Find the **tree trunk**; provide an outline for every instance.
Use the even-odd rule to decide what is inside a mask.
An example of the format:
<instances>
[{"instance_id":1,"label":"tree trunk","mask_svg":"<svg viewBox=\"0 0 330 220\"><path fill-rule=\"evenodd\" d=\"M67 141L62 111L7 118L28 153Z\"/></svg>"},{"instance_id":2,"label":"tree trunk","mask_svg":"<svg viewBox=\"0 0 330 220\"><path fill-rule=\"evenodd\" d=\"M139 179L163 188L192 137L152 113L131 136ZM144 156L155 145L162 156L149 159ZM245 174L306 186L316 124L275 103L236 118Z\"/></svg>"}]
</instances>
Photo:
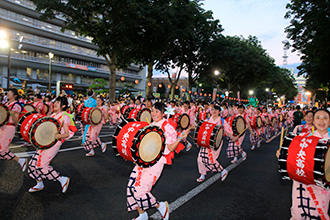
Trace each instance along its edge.
<instances>
[{"instance_id":1,"label":"tree trunk","mask_svg":"<svg viewBox=\"0 0 330 220\"><path fill-rule=\"evenodd\" d=\"M171 83L171 91L170 96L170 100L173 100L174 98L175 88L175 84L172 85Z\"/></svg>"},{"instance_id":2,"label":"tree trunk","mask_svg":"<svg viewBox=\"0 0 330 220\"><path fill-rule=\"evenodd\" d=\"M116 88L116 53L114 52L111 57L110 71L109 80L109 98L112 103L114 101L116 97L116 92L115 94Z\"/></svg>"},{"instance_id":3,"label":"tree trunk","mask_svg":"<svg viewBox=\"0 0 330 220\"><path fill-rule=\"evenodd\" d=\"M152 60L148 65L148 70L146 89L146 96L145 98L151 97L152 93L151 86L148 86L149 81L151 84L153 73L153 67L154 63Z\"/></svg>"}]
</instances>

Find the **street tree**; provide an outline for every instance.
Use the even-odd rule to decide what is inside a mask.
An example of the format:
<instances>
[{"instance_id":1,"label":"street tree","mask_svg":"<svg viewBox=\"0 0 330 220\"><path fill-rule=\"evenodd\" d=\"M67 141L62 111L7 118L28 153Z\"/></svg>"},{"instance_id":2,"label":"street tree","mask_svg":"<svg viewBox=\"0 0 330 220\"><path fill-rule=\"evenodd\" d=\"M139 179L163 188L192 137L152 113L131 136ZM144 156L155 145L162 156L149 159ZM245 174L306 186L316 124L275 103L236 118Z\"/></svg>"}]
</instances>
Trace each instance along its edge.
<instances>
[{"instance_id":1,"label":"street tree","mask_svg":"<svg viewBox=\"0 0 330 220\"><path fill-rule=\"evenodd\" d=\"M58 15L65 18L62 30L71 30L75 31L77 35L87 36L92 38L92 43L98 46L97 53L100 56L104 57L108 66L110 71L109 78L109 94L111 102L115 99L116 79L116 72L117 68L126 68L133 60L131 53L133 47L136 47L133 38L138 25L136 21L138 21L140 17L141 5L139 0L123 0L119 1L113 0L102 1L88 0L69 0L65 1L59 0L32 0L37 7L37 10L43 12L42 18L47 19L51 19Z\"/></svg>"},{"instance_id":2,"label":"street tree","mask_svg":"<svg viewBox=\"0 0 330 220\"><path fill-rule=\"evenodd\" d=\"M298 51L302 54L301 58L302 64L298 67L299 71L299 74L306 74L307 82L307 87L314 89L320 88L321 84L326 85L330 82L329 72L330 66L329 59L330 61L330 43L329 45L330 37L330 2L322 0L302 1L291 0L286 7L288 10L285 16L286 19L291 19L290 24L286 29L287 35L288 38L293 41L292 47L294 51Z\"/></svg>"}]
</instances>

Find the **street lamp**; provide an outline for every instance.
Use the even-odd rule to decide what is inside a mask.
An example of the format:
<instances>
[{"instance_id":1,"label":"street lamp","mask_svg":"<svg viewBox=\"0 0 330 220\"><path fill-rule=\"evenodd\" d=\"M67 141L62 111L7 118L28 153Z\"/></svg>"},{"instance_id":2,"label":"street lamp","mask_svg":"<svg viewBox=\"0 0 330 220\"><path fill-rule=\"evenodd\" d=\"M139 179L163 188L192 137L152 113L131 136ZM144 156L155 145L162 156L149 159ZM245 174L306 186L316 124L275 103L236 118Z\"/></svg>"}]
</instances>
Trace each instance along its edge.
<instances>
[{"instance_id":1,"label":"street lamp","mask_svg":"<svg viewBox=\"0 0 330 220\"><path fill-rule=\"evenodd\" d=\"M226 98L227 97L229 96L229 91L225 91Z\"/></svg>"},{"instance_id":2,"label":"street lamp","mask_svg":"<svg viewBox=\"0 0 330 220\"><path fill-rule=\"evenodd\" d=\"M54 56L55 55L51 52L48 53L49 59L49 85L48 88L50 94L51 92L51 68L52 60Z\"/></svg>"},{"instance_id":3,"label":"street lamp","mask_svg":"<svg viewBox=\"0 0 330 220\"><path fill-rule=\"evenodd\" d=\"M253 95L254 91L253 90L249 90L249 95Z\"/></svg>"},{"instance_id":4,"label":"street lamp","mask_svg":"<svg viewBox=\"0 0 330 220\"><path fill-rule=\"evenodd\" d=\"M221 73L217 70L214 71L214 72L216 76L220 74Z\"/></svg>"},{"instance_id":5,"label":"street lamp","mask_svg":"<svg viewBox=\"0 0 330 220\"><path fill-rule=\"evenodd\" d=\"M265 91L268 92L269 92L269 88L266 88Z\"/></svg>"}]
</instances>

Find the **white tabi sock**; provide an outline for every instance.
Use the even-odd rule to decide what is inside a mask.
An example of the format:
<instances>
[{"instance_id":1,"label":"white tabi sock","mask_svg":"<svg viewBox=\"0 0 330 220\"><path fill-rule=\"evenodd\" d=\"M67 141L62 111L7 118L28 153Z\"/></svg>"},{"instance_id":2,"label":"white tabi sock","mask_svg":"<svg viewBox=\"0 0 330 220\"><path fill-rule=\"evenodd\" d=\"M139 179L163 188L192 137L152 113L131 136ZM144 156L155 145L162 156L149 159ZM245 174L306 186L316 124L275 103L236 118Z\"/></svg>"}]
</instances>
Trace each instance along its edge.
<instances>
[{"instance_id":1,"label":"white tabi sock","mask_svg":"<svg viewBox=\"0 0 330 220\"><path fill-rule=\"evenodd\" d=\"M37 182L37 184L33 187L35 188L39 188L37 189L41 188L45 188L44 187L43 181L39 181L41 182Z\"/></svg>"},{"instance_id":2,"label":"white tabi sock","mask_svg":"<svg viewBox=\"0 0 330 220\"><path fill-rule=\"evenodd\" d=\"M140 213L138 217L133 219L134 220L148 220L148 216L147 212L145 212L141 214Z\"/></svg>"},{"instance_id":3,"label":"white tabi sock","mask_svg":"<svg viewBox=\"0 0 330 220\"><path fill-rule=\"evenodd\" d=\"M58 180L61 184L62 187L66 182L68 178L69 177L61 176L59 180Z\"/></svg>"},{"instance_id":4,"label":"white tabi sock","mask_svg":"<svg viewBox=\"0 0 330 220\"><path fill-rule=\"evenodd\" d=\"M165 214L166 210L166 206L164 202L160 202L160 206L158 208L159 212L163 215Z\"/></svg>"},{"instance_id":5,"label":"white tabi sock","mask_svg":"<svg viewBox=\"0 0 330 220\"><path fill-rule=\"evenodd\" d=\"M24 164L26 160L22 158L19 158L18 162L21 166L21 168Z\"/></svg>"}]
</instances>

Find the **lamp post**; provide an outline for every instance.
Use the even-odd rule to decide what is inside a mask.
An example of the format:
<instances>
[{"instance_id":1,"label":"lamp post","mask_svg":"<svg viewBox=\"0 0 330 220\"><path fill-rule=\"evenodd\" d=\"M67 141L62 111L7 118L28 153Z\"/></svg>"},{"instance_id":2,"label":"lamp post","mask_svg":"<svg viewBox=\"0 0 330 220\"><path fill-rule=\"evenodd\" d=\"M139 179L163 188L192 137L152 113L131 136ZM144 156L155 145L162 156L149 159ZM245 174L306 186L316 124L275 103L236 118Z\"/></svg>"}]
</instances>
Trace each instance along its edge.
<instances>
[{"instance_id":1,"label":"lamp post","mask_svg":"<svg viewBox=\"0 0 330 220\"><path fill-rule=\"evenodd\" d=\"M254 91L253 90L249 90L249 95L253 95Z\"/></svg>"},{"instance_id":2,"label":"lamp post","mask_svg":"<svg viewBox=\"0 0 330 220\"><path fill-rule=\"evenodd\" d=\"M267 88L265 89L266 93L266 101L267 111L268 109L268 102L269 90L270 92L269 88Z\"/></svg>"},{"instance_id":3,"label":"lamp post","mask_svg":"<svg viewBox=\"0 0 330 220\"><path fill-rule=\"evenodd\" d=\"M8 59L7 76L7 89L9 89L10 85L10 78L11 62L11 53L8 37L7 33L3 30L0 30L0 48L4 48L2 49L8 48ZM2 82L1 83L2 85Z\"/></svg>"},{"instance_id":4,"label":"lamp post","mask_svg":"<svg viewBox=\"0 0 330 220\"><path fill-rule=\"evenodd\" d=\"M49 84L48 88L50 95L51 93L51 70L52 60L54 56L55 55L51 52L48 53L49 59Z\"/></svg>"}]
</instances>

